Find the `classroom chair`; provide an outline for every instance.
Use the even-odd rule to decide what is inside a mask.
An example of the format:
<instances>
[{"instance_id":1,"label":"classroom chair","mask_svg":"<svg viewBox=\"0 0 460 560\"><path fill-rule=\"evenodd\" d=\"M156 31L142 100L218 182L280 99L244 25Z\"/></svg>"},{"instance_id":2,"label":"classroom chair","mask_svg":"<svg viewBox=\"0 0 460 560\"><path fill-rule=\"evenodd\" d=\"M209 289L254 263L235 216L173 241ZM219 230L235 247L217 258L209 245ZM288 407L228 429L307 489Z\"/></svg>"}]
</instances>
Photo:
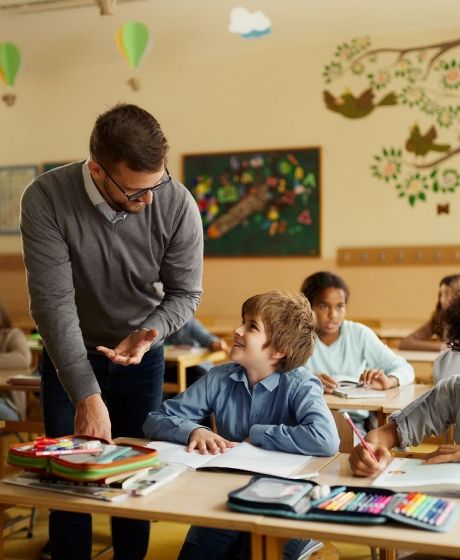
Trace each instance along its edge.
<instances>
[{"instance_id":1,"label":"classroom chair","mask_svg":"<svg viewBox=\"0 0 460 560\"><path fill-rule=\"evenodd\" d=\"M331 412L334 418L339 436L340 441L339 452L342 453L350 453L354 446L354 434L352 429L350 425L339 411L331 410ZM372 560L377 560L378 557L376 548L371 546L370 548ZM315 558L313 554L311 558Z\"/></svg>"},{"instance_id":2,"label":"classroom chair","mask_svg":"<svg viewBox=\"0 0 460 560\"><path fill-rule=\"evenodd\" d=\"M339 411L331 410L337 429L340 441L339 452L344 453L350 453L354 446L354 436L353 431L350 425Z\"/></svg>"}]
</instances>

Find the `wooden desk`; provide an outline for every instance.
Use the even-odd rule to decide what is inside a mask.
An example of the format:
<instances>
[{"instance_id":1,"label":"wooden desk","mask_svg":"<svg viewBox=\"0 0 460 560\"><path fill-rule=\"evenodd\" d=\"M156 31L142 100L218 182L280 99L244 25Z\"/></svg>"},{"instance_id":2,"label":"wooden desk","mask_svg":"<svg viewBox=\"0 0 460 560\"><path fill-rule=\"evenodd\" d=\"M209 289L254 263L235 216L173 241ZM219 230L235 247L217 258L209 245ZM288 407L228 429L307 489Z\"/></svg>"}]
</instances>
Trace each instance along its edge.
<instances>
[{"instance_id":1,"label":"wooden desk","mask_svg":"<svg viewBox=\"0 0 460 560\"><path fill-rule=\"evenodd\" d=\"M134 519L157 520L252 532L254 542L252 558L256 560L264 560L265 556L260 546L260 538L256 536L257 531L256 526L260 516L235 512L228 509L226 505L228 492L246 484L252 475L241 474L186 471L177 478L147 496L138 498L130 497L119 503L105 502L41 490L25 488L6 484L0 480L0 527L2 523L3 512L11 506L30 506L84 513L97 513ZM308 470L322 471L335 457L317 457L308 464ZM133 443L144 444L146 440L127 438L117 438L117 443ZM0 558L4 558L2 537L0 531Z\"/></svg>"},{"instance_id":2,"label":"wooden desk","mask_svg":"<svg viewBox=\"0 0 460 560\"><path fill-rule=\"evenodd\" d=\"M416 382L419 383L433 383L432 370L434 360L439 356L440 352L408 350L395 350L395 353L405 358L414 367Z\"/></svg>"},{"instance_id":3,"label":"wooden desk","mask_svg":"<svg viewBox=\"0 0 460 560\"><path fill-rule=\"evenodd\" d=\"M164 383L164 392L182 392L187 388L186 369L207 361L215 363L229 360L228 355L225 351L221 350L213 352L205 348L194 348L188 349L176 347L166 347L164 356L166 365L176 367L177 371L177 383Z\"/></svg>"},{"instance_id":4,"label":"wooden desk","mask_svg":"<svg viewBox=\"0 0 460 560\"><path fill-rule=\"evenodd\" d=\"M0 390L18 391L22 391L26 393L26 397L32 393L36 393L40 391L40 386L36 386L27 384L16 385L8 384L7 379L14 375L29 375L36 371L32 368L28 368L24 369L0 370ZM44 425L43 421L35 421L26 419L22 420L5 420L5 432L17 432L38 433L44 433Z\"/></svg>"},{"instance_id":5,"label":"wooden desk","mask_svg":"<svg viewBox=\"0 0 460 560\"><path fill-rule=\"evenodd\" d=\"M417 326L381 326L373 328L374 331L385 344L392 348L398 348L400 340L404 338L413 332Z\"/></svg>"},{"instance_id":6,"label":"wooden desk","mask_svg":"<svg viewBox=\"0 0 460 560\"><path fill-rule=\"evenodd\" d=\"M11 506L32 506L76 512L97 513L135 519L158 520L245 531L255 533L258 516L247 514L232 512L226 508L226 498L228 492L246 483L251 478L247 475L187 471L174 480L147 496L140 498L129 498L119 503L111 503L77 497L51 492L36 490L10 485L0 482L0 525L3 511ZM256 548L254 558L260 560L262 557ZM3 558L3 544L0 539L0 558Z\"/></svg>"},{"instance_id":7,"label":"wooden desk","mask_svg":"<svg viewBox=\"0 0 460 560\"><path fill-rule=\"evenodd\" d=\"M415 529L391 523L373 526L305 521L297 521L280 518L261 517L257 521L257 531L260 541L258 546L269 553L264 557L268 560L282 560L281 546L286 538L305 538L306 536L323 540L332 540L342 542L365 544L381 548L380 559L387 560L395 558L395 549L421 551L438 556L442 555L455 558L459 557L460 516L453 527L448 533L438 533L430 531ZM348 454L341 454L321 470L319 480L320 484L337 485L349 485L369 486L373 479L353 477L348 465ZM460 505L460 499L456 502Z\"/></svg>"},{"instance_id":8,"label":"wooden desk","mask_svg":"<svg viewBox=\"0 0 460 560\"><path fill-rule=\"evenodd\" d=\"M239 513L227 509L226 502L228 492L247 483L249 475L222 473L196 472L187 471L171 482L149 495L141 498L129 498L119 503L110 503L76 497L58 493L35 490L0 483L0 524L4 509L13 506L33 506L77 512L91 512L136 519L161 520L211 527L247 531L252 533L253 551L252 560L279 560L282 556L280 552L283 539L308 537L377 546L383 549L399 549L420 550L439 555L458 557L458 535L460 531L460 517L449 533L438 533L409 528L390 523L380 526L371 526L294 520ZM342 454L327 464L320 472L319 481L324 484L349 484L368 486L372 479L352 477L348 467L347 455ZM3 558L3 544L0 539L0 558ZM387 552L380 558L391 558L391 553Z\"/></svg>"},{"instance_id":9,"label":"wooden desk","mask_svg":"<svg viewBox=\"0 0 460 560\"><path fill-rule=\"evenodd\" d=\"M348 399L333 395L327 394L324 395L327 406L332 410L366 410L377 414L379 427L385 423L385 417L383 411L384 406L397 397L401 389L400 386L383 391L386 396L382 398L364 399Z\"/></svg>"},{"instance_id":10,"label":"wooden desk","mask_svg":"<svg viewBox=\"0 0 460 560\"><path fill-rule=\"evenodd\" d=\"M398 410L401 410L410 404L419 397L431 389L433 386L426 384L412 384L399 388L398 394L392 399L384 404L383 409L384 415L388 415Z\"/></svg>"},{"instance_id":11,"label":"wooden desk","mask_svg":"<svg viewBox=\"0 0 460 560\"><path fill-rule=\"evenodd\" d=\"M440 352L431 351L413 350L397 350L395 353L403 357L411 363L428 363L432 364L437 357L439 356Z\"/></svg>"}]
</instances>

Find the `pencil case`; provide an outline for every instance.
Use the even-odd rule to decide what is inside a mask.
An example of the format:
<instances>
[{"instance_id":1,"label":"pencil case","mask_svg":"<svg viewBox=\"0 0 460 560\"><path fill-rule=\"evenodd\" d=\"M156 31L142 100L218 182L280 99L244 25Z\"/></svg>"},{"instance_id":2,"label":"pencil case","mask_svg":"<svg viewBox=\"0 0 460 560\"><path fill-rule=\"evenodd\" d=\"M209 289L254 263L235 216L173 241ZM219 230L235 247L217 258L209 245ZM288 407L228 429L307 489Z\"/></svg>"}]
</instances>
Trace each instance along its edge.
<instances>
[{"instance_id":1,"label":"pencil case","mask_svg":"<svg viewBox=\"0 0 460 560\"><path fill-rule=\"evenodd\" d=\"M77 481L91 481L102 480L109 476L121 473L154 466L159 464L158 454L156 450L151 449L136 445L116 445L100 440L100 449L79 450L79 447L90 441L98 439L85 436L67 436L63 438L56 438L58 442L62 440L73 440L75 446L79 451L73 454L69 451L54 451L49 453L37 450L34 442L13 444L9 449L7 462L11 465L22 468L27 471L42 473L49 473L65 479Z\"/></svg>"},{"instance_id":2,"label":"pencil case","mask_svg":"<svg viewBox=\"0 0 460 560\"><path fill-rule=\"evenodd\" d=\"M230 509L242 512L291 518L301 520L375 525L393 521L423 529L441 532L448 532L458 515L458 507L453 500L430 496L417 492L403 493L381 488L353 486L332 486L328 495L317 499L314 499L316 483L312 481L300 481L289 479L256 475L244 486L229 493L227 504Z\"/></svg>"}]
</instances>

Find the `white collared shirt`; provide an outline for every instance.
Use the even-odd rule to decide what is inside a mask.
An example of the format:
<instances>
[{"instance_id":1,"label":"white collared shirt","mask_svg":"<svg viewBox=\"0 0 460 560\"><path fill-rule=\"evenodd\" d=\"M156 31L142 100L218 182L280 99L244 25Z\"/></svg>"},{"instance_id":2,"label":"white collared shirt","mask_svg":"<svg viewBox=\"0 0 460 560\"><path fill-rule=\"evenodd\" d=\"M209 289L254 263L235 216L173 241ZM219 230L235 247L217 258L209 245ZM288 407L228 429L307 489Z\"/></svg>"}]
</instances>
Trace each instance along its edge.
<instances>
[{"instance_id":1,"label":"white collared shirt","mask_svg":"<svg viewBox=\"0 0 460 560\"><path fill-rule=\"evenodd\" d=\"M88 165L89 157L82 166L82 171L85 189L91 201L102 215L111 223L115 223L120 220L125 219L128 214L126 211L120 211L118 212L110 207L97 188L91 175Z\"/></svg>"}]
</instances>

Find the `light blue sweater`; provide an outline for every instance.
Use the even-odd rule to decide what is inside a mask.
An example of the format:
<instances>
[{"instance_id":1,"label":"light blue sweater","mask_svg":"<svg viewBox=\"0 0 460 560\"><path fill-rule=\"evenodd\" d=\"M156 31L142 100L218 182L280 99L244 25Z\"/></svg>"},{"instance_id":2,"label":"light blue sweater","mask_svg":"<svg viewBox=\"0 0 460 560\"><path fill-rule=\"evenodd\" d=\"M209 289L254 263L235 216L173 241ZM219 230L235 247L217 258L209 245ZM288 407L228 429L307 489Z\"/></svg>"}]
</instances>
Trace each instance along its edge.
<instances>
[{"instance_id":1,"label":"light blue sweater","mask_svg":"<svg viewBox=\"0 0 460 560\"><path fill-rule=\"evenodd\" d=\"M307 362L306 367L315 374L326 373L332 377L345 376L357 379L365 369L383 369L387 375L395 376L399 381L400 386L412 383L414 379L414 371L412 366L403 358L395 353L383 343L371 329L362 324L345 320L341 326L339 338L328 347L316 336L314 352Z\"/></svg>"}]
</instances>

